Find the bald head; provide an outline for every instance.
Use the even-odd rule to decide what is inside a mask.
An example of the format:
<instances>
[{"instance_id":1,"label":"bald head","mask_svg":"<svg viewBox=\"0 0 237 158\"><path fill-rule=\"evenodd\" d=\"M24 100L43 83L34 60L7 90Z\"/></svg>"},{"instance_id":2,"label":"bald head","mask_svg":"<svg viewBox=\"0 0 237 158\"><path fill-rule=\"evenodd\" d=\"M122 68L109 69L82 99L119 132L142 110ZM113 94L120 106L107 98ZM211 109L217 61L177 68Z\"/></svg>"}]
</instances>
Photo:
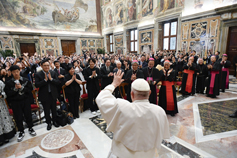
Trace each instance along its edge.
<instances>
[{"instance_id":1,"label":"bald head","mask_svg":"<svg viewBox=\"0 0 237 158\"><path fill-rule=\"evenodd\" d=\"M212 56L211 59L212 62L216 62L216 56Z\"/></svg>"},{"instance_id":2,"label":"bald head","mask_svg":"<svg viewBox=\"0 0 237 158\"><path fill-rule=\"evenodd\" d=\"M198 62L201 66L203 64L203 60L204 59L200 58L199 57Z\"/></svg>"},{"instance_id":3,"label":"bald head","mask_svg":"<svg viewBox=\"0 0 237 158\"><path fill-rule=\"evenodd\" d=\"M121 62L119 60L116 64L117 68L120 69L121 67Z\"/></svg>"}]
</instances>

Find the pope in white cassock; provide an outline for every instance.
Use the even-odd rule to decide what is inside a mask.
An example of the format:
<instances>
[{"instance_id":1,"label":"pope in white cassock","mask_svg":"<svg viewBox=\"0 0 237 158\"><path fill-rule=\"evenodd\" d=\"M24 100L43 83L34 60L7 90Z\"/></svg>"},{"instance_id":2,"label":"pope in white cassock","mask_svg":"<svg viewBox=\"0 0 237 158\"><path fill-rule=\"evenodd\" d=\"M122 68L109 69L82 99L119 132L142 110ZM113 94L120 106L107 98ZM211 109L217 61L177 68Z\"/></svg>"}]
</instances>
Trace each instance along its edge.
<instances>
[{"instance_id":1,"label":"pope in white cassock","mask_svg":"<svg viewBox=\"0 0 237 158\"><path fill-rule=\"evenodd\" d=\"M112 143L111 151L109 154L108 158L154 158L156 149L158 150L161 146L162 139L167 139L170 137L169 130L169 125L165 111L160 107L156 105L149 103L149 96L151 92L149 84L143 79L137 79L132 83L131 88L131 93L132 103L126 100L122 99L116 99L112 94L115 88L123 82L122 78L123 74L120 69L114 76L113 82L102 90L99 94L96 99L97 104L101 112L102 116L106 121L108 125L107 130L114 133L114 137Z\"/></svg>"}]
</instances>

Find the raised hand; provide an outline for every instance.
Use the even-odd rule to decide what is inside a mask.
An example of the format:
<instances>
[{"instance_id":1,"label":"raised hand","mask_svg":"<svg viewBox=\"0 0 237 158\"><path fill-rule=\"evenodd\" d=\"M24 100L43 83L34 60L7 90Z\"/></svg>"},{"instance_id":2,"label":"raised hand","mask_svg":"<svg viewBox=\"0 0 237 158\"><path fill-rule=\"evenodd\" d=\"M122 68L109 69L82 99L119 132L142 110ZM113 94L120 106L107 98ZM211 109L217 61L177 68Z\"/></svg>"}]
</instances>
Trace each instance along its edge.
<instances>
[{"instance_id":1,"label":"raised hand","mask_svg":"<svg viewBox=\"0 0 237 158\"><path fill-rule=\"evenodd\" d=\"M119 86L124 80L123 78L122 80L122 78L124 74L125 73L120 70L118 70L117 73L114 74L114 78L112 84L115 88Z\"/></svg>"}]
</instances>

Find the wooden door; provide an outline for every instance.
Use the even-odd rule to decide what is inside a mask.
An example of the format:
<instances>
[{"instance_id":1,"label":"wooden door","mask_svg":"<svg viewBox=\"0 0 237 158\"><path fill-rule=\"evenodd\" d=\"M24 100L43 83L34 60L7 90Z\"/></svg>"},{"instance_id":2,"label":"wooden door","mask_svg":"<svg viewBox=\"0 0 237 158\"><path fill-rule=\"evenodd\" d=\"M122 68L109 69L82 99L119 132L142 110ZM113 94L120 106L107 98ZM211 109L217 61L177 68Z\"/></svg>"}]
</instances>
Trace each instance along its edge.
<instances>
[{"instance_id":1,"label":"wooden door","mask_svg":"<svg viewBox=\"0 0 237 158\"><path fill-rule=\"evenodd\" d=\"M63 55L69 56L76 52L75 41L67 40L62 40L61 43L62 47Z\"/></svg>"},{"instance_id":2,"label":"wooden door","mask_svg":"<svg viewBox=\"0 0 237 158\"><path fill-rule=\"evenodd\" d=\"M233 59L235 55L236 57L237 53L237 27L230 27L229 30L228 40L227 49L228 60L230 60L232 64L233 60L232 62ZM230 74L233 74L234 72L233 66L231 66L230 70Z\"/></svg>"},{"instance_id":3,"label":"wooden door","mask_svg":"<svg viewBox=\"0 0 237 158\"><path fill-rule=\"evenodd\" d=\"M23 55L23 53L28 53L28 56L33 56L34 55L36 51L35 44L33 43L20 43L21 54Z\"/></svg>"}]
</instances>

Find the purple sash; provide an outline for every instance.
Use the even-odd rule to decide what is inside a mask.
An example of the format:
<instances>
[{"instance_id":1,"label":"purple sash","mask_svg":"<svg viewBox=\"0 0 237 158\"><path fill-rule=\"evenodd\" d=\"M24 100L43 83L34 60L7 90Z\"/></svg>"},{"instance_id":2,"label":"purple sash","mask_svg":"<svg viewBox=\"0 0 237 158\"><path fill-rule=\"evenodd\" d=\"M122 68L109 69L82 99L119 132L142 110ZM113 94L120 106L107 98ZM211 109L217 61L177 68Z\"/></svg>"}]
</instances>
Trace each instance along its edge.
<instances>
[{"instance_id":1,"label":"purple sash","mask_svg":"<svg viewBox=\"0 0 237 158\"><path fill-rule=\"evenodd\" d=\"M229 69L227 68L222 68L222 71L226 71L227 73L226 82L226 84L225 88L228 88L229 80Z\"/></svg>"},{"instance_id":2,"label":"purple sash","mask_svg":"<svg viewBox=\"0 0 237 158\"><path fill-rule=\"evenodd\" d=\"M211 78L210 87L209 94L213 94L214 85L215 81L216 74L219 74L219 71L211 71Z\"/></svg>"}]
</instances>

